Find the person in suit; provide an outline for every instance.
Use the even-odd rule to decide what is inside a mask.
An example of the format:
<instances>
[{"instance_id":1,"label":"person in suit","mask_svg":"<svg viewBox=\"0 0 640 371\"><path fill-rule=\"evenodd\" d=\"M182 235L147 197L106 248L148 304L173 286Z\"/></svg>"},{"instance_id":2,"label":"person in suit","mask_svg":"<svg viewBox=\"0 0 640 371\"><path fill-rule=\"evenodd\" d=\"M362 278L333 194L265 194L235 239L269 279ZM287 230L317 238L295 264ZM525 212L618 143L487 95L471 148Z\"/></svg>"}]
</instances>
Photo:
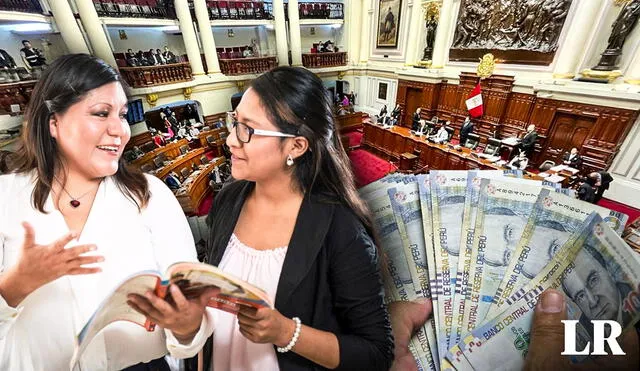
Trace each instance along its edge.
<instances>
[{"instance_id":1,"label":"person in suit","mask_svg":"<svg viewBox=\"0 0 640 371\"><path fill-rule=\"evenodd\" d=\"M578 199L591 203L596 203L596 198L595 187L596 179L589 176L584 178L578 189Z\"/></svg>"},{"instance_id":2,"label":"person in suit","mask_svg":"<svg viewBox=\"0 0 640 371\"><path fill-rule=\"evenodd\" d=\"M525 152L520 152L518 156L515 157L509 162L508 167L511 169L516 169L525 170L528 165L528 159L525 154Z\"/></svg>"},{"instance_id":3,"label":"person in suit","mask_svg":"<svg viewBox=\"0 0 640 371\"><path fill-rule=\"evenodd\" d=\"M447 123L443 122L437 133L429 137L433 142L438 143L443 143L447 141L449 137L449 135L446 129L446 124Z\"/></svg>"},{"instance_id":4,"label":"person in suit","mask_svg":"<svg viewBox=\"0 0 640 371\"><path fill-rule=\"evenodd\" d=\"M346 369L389 370L394 356L393 338L384 299L382 277L379 268L380 254L374 241L372 220L355 187L347 155L342 149L333 116L331 98L327 96L321 79L306 69L286 66L274 69L253 80L229 120L230 132L226 140L231 153L231 175L234 180L224 186L216 196L209 214L210 235L206 261L265 290L276 307L256 310L241 308L237 316L223 311L208 310L201 323L209 336L186 340L204 346L201 361L205 370L309 370L341 368ZM182 358L193 357L197 352L183 352L174 347L171 354ZM188 371L198 364L194 358L186 361Z\"/></svg>"},{"instance_id":5,"label":"person in suit","mask_svg":"<svg viewBox=\"0 0 640 371\"><path fill-rule=\"evenodd\" d=\"M418 131L420 128L420 115L421 109L422 108L418 107L413 115L412 120L412 130L414 131Z\"/></svg>"},{"instance_id":6,"label":"person in suit","mask_svg":"<svg viewBox=\"0 0 640 371\"><path fill-rule=\"evenodd\" d=\"M468 135L472 133L474 128L474 124L473 123L468 116L467 116L460 130L460 145L464 147Z\"/></svg>"},{"instance_id":7,"label":"person in suit","mask_svg":"<svg viewBox=\"0 0 640 371\"><path fill-rule=\"evenodd\" d=\"M574 147L574 148L571 149L570 153L565 154L564 158L563 159L563 164L571 167L577 169L582 165L582 159L578 152L578 149Z\"/></svg>"},{"instance_id":8,"label":"person in suit","mask_svg":"<svg viewBox=\"0 0 640 371\"><path fill-rule=\"evenodd\" d=\"M594 172L590 173L588 177L594 180L594 186L596 187L595 198L595 202L593 203L598 203L602 198L605 191L609 189L610 184L613 180L613 178L608 172L604 171L600 171L598 172Z\"/></svg>"},{"instance_id":9,"label":"person in suit","mask_svg":"<svg viewBox=\"0 0 640 371\"><path fill-rule=\"evenodd\" d=\"M525 135L519 144L514 147L518 148L521 151L525 152L526 157L530 158L533 153L538 136L538 134L535 130L535 125L532 124L528 126L527 131Z\"/></svg>"}]
</instances>

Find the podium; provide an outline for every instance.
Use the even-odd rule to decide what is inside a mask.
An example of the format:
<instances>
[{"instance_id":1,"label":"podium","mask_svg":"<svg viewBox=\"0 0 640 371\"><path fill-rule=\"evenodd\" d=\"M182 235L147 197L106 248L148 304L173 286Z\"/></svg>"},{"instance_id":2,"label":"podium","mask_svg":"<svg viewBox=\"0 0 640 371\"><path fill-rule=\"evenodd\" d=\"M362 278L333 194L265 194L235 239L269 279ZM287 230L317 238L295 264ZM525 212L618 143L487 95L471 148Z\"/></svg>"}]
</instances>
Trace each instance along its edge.
<instances>
[{"instance_id":1,"label":"podium","mask_svg":"<svg viewBox=\"0 0 640 371\"><path fill-rule=\"evenodd\" d=\"M405 152L406 153L402 153L400 157L400 161L398 170L401 172L413 172L418 157L414 154Z\"/></svg>"}]
</instances>

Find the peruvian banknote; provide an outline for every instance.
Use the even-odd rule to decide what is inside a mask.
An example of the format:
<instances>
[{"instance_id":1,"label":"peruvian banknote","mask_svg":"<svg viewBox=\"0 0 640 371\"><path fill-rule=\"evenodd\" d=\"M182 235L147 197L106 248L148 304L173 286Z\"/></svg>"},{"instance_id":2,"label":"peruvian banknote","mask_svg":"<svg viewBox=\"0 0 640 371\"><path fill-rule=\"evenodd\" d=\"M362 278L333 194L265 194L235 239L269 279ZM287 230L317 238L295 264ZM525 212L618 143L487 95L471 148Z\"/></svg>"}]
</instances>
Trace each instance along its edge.
<instances>
[{"instance_id":1,"label":"peruvian banknote","mask_svg":"<svg viewBox=\"0 0 640 371\"><path fill-rule=\"evenodd\" d=\"M438 294L439 354L442 361L450 343L453 317L453 300L456 281L456 275L462 230L462 220L464 208L464 201L466 193L467 171L431 171L429 175L430 179L434 241L436 272L436 286L439 290Z\"/></svg>"},{"instance_id":2,"label":"peruvian banknote","mask_svg":"<svg viewBox=\"0 0 640 371\"><path fill-rule=\"evenodd\" d=\"M571 234L580 228L588 216L593 212L597 212L614 230L626 224L628 216L624 214L617 212L558 193L543 188L538 198L531 217L528 222L503 278L496 292L488 317L493 317L502 311L505 299L511 296L514 292L536 276L548 263L553 257L557 250L567 241Z\"/></svg>"},{"instance_id":3,"label":"peruvian banknote","mask_svg":"<svg viewBox=\"0 0 640 371\"><path fill-rule=\"evenodd\" d=\"M517 182L512 182L499 179L482 179L480 186L480 194L477 209L469 274L469 281L466 289L469 299L464 305L463 330L463 335L471 331L484 320L512 255L526 225L541 190L540 186Z\"/></svg>"},{"instance_id":4,"label":"peruvian banknote","mask_svg":"<svg viewBox=\"0 0 640 371\"><path fill-rule=\"evenodd\" d=\"M459 371L470 365L477 370L505 370L522 369L527 352L534 310L539 295L547 288L555 288L565 295L568 320L577 320L576 349L583 349L589 341L593 345L593 329L590 320L612 320L618 322L623 329L630 329L640 318L640 261L635 254L595 211L576 233L577 237L572 237L559 251L554 258L540 273L537 277L526 285L527 293L512 303L496 317L476 328L458 345L456 354L452 348L450 360ZM576 357L572 361L579 362L585 359Z\"/></svg>"},{"instance_id":5,"label":"peruvian banknote","mask_svg":"<svg viewBox=\"0 0 640 371\"><path fill-rule=\"evenodd\" d=\"M431 298L431 291L429 285L428 267L426 254L422 216L418 185L414 176L406 176L407 183L389 189L388 192L402 241L405 248L405 256L413 258L408 263L411 273L416 295L420 297ZM416 348L419 361L435 370L439 368L437 364L437 345L432 317L417 332L412 340Z\"/></svg>"}]
</instances>

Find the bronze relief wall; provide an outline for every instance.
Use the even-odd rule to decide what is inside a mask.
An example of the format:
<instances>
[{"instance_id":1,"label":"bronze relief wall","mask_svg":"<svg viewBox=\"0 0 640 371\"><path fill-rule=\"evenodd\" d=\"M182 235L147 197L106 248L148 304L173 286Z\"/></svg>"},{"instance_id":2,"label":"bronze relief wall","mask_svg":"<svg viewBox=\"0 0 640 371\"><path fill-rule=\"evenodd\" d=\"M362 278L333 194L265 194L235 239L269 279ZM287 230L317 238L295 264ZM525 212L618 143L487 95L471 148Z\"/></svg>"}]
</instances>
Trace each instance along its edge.
<instances>
[{"instance_id":1,"label":"bronze relief wall","mask_svg":"<svg viewBox=\"0 0 640 371\"><path fill-rule=\"evenodd\" d=\"M450 60L457 61L470 61L477 62L480 57L486 53L491 53L503 63L546 65L551 63L558 46L558 40L573 0L462 0L452 46L450 50Z\"/></svg>"}]
</instances>

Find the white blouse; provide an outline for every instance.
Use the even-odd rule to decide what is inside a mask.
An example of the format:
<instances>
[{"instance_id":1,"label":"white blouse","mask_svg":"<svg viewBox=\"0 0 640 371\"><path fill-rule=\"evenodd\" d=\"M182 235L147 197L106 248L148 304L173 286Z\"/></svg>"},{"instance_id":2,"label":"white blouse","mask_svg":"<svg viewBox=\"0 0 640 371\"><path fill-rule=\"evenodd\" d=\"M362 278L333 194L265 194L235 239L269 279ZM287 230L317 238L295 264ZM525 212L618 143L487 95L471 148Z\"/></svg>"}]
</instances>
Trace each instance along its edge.
<instances>
[{"instance_id":1,"label":"white blouse","mask_svg":"<svg viewBox=\"0 0 640 371\"><path fill-rule=\"evenodd\" d=\"M240 333L236 315L221 311L216 311L213 316L215 325L213 348L213 370L252 371L277 371L279 368L273 344L257 344L250 341ZM219 265L221 269L266 291L273 303L275 299L278 283L287 250L286 246L268 250L257 250L245 245L233 234L230 239L226 250Z\"/></svg>"},{"instance_id":2,"label":"white blouse","mask_svg":"<svg viewBox=\"0 0 640 371\"><path fill-rule=\"evenodd\" d=\"M147 207L142 211L121 193L111 178L106 178L100 185L84 228L78 239L71 242L69 246L80 244L97 244L96 254L104 255L105 261L99 265L103 269L99 274L62 277L41 287L32 293L16 308L10 307L0 295L0 369L25 371L38 370L68 370L76 335L108 293L129 275L142 270L158 270L162 273L172 263L182 261L197 261L193 238L185 216L173 194L158 178L147 176L152 196ZM54 208L53 202L50 197L45 204L46 215L32 208L31 195L34 185L31 174L10 174L0 176L0 272L17 263L25 233L20 223L27 220L34 227L36 243L49 244L69 231L62 214ZM193 352L188 345L176 344L173 336L166 340L165 331L158 328L153 332L146 332L141 326L121 321L110 325L94 338L79 362L82 370L118 370L140 362L147 362L167 354L167 346ZM200 332L206 331L206 317Z\"/></svg>"}]
</instances>

